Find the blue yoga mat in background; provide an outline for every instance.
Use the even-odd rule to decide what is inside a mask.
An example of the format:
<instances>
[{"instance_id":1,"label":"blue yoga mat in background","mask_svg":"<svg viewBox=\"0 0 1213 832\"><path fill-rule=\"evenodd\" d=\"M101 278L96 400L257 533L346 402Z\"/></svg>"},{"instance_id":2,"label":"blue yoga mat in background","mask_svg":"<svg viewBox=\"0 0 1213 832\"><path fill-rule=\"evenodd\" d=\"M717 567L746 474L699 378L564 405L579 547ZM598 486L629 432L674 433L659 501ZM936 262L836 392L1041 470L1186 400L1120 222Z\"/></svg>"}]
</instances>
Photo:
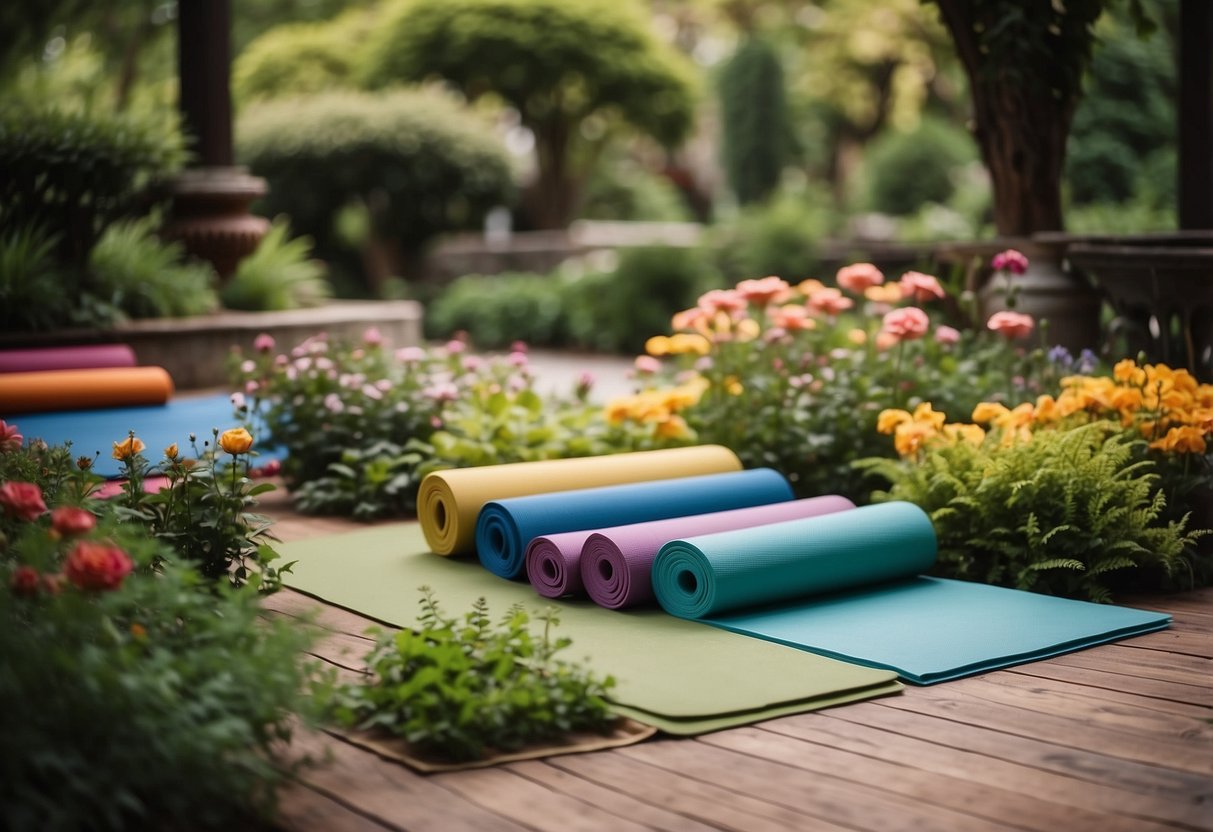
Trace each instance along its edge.
<instances>
[{"instance_id":1,"label":"blue yoga mat in background","mask_svg":"<svg viewBox=\"0 0 1213 832\"><path fill-rule=\"evenodd\" d=\"M936 542L931 521L921 509L909 503L890 502L823 516L671 541L660 550L652 568L653 588L660 604L671 614L827 656L894 671L909 682L929 684L1039 659L1167 627L1170 615L1072 600L987 585L919 576L935 562Z\"/></svg>"},{"instance_id":2,"label":"blue yoga mat in background","mask_svg":"<svg viewBox=\"0 0 1213 832\"><path fill-rule=\"evenodd\" d=\"M477 553L484 567L500 577L514 579L525 576L525 555L527 546L534 537L761 505L793 500L790 484L772 468L743 471L560 492L499 500L486 503L478 515L475 538Z\"/></svg>"},{"instance_id":3,"label":"blue yoga mat in background","mask_svg":"<svg viewBox=\"0 0 1213 832\"><path fill-rule=\"evenodd\" d=\"M192 455L188 434L195 433L200 450L204 441L213 442L212 428L218 428L220 432L239 426L228 394L175 399L164 405L142 406L31 414L15 417L7 421L16 425L27 440L39 438L54 446L71 441L74 456L92 456L99 451L93 470L102 476L117 477L120 473L119 463L112 458L113 443L124 440L131 430L146 445L144 455L153 465L162 459L164 448L176 442L183 455ZM271 460L284 458L285 454L281 448L267 447L262 436L254 436L253 450L259 452L252 463L257 467Z\"/></svg>"}]
</instances>

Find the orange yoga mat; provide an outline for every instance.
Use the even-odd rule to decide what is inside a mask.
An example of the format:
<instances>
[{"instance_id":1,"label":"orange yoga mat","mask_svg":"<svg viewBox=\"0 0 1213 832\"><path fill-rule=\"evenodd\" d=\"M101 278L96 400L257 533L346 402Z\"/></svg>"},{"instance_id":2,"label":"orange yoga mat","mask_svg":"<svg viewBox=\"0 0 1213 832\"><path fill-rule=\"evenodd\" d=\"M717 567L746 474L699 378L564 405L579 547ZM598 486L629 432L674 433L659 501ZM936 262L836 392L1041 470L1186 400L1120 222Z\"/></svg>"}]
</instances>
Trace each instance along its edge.
<instances>
[{"instance_id":1,"label":"orange yoga mat","mask_svg":"<svg viewBox=\"0 0 1213 832\"><path fill-rule=\"evenodd\" d=\"M174 385L167 371L159 367L118 367L93 369L59 370L0 374L0 414L7 415L26 413L124 406L165 404L173 394Z\"/></svg>"}]
</instances>

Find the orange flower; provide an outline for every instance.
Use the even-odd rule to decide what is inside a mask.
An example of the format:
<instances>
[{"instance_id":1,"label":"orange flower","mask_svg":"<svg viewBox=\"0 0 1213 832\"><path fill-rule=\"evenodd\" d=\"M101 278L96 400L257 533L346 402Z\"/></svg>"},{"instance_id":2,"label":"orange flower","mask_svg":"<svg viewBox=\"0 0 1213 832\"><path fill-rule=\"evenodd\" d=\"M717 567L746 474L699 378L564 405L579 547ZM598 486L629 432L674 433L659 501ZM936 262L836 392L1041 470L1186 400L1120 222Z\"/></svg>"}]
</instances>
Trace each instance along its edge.
<instances>
[{"instance_id":1,"label":"orange flower","mask_svg":"<svg viewBox=\"0 0 1213 832\"><path fill-rule=\"evenodd\" d=\"M885 409L878 415L877 432L884 434L892 434L897 427L904 423L912 421L912 415L905 410L897 409Z\"/></svg>"},{"instance_id":2,"label":"orange flower","mask_svg":"<svg viewBox=\"0 0 1213 832\"><path fill-rule=\"evenodd\" d=\"M802 305L790 304L769 310L769 315L774 326L782 328L790 332L811 329L816 326L816 321L810 316L807 308Z\"/></svg>"},{"instance_id":3,"label":"orange flower","mask_svg":"<svg viewBox=\"0 0 1213 832\"><path fill-rule=\"evenodd\" d=\"M1129 384L1140 387L1145 383L1146 377L1146 372L1138 367L1133 359L1127 358L1116 363L1113 368L1112 375L1115 380L1125 384Z\"/></svg>"},{"instance_id":4,"label":"orange flower","mask_svg":"<svg viewBox=\"0 0 1213 832\"><path fill-rule=\"evenodd\" d=\"M659 335L648 338L645 344L645 352L652 356L660 357L669 354L670 350L670 337Z\"/></svg>"},{"instance_id":5,"label":"orange flower","mask_svg":"<svg viewBox=\"0 0 1213 832\"><path fill-rule=\"evenodd\" d=\"M219 436L218 442L223 451L234 456L247 452L252 447L253 437L245 428L241 427L227 430Z\"/></svg>"},{"instance_id":6,"label":"orange flower","mask_svg":"<svg viewBox=\"0 0 1213 832\"><path fill-rule=\"evenodd\" d=\"M144 443L131 433L126 440L119 442L114 442L112 455L115 460L124 461L143 451L145 447Z\"/></svg>"},{"instance_id":7,"label":"orange flower","mask_svg":"<svg viewBox=\"0 0 1213 832\"><path fill-rule=\"evenodd\" d=\"M823 288L810 295L807 302L810 307L826 314L836 315L854 306L854 302L850 299L843 296L840 290L833 288Z\"/></svg>"},{"instance_id":8,"label":"orange flower","mask_svg":"<svg viewBox=\"0 0 1213 832\"><path fill-rule=\"evenodd\" d=\"M1190 426L1173 427L1160 439L1150 443L1149 448L1179 453L1205 454L1207 445L1202 429Z\"/></svg>"},{"instance_id":9,"label":"orange flower","mask_svg":"<svg viewBox=\"0 0 1213 832\"><path fill-rule=\"evenodd\" d=\"M690 437L691 432L686 422L681 416L675 415L671 415L668 419L658 424L653 434L658 438L679 439Z\"/></svg>"},{"instance_id":10,"label":"orange flower","mask_svg":"<svg viewBox=\"0 0 1213 832\"><path fill-rule=\"evenodd\" d=\"M882 285L870 287L864 291L864 297L868 300L874 303L894 304L900 301L903 296L901 287L896 283L887 283Z\"/></svg>"},{"instance_id":11,"label":"orange flower","mask_svg":"<svg viewBox=\"0 0 1213 832\"><path fill-rule=\"evenodd\" d=\"M1005 406L1000 403L994 402L981 402L975 407L971 417L972 421L976 423L994 423L1010 412Z\"/></svg>"},{"instance_id":12,"label":"orange flower","mask_svg":"<svg viewBox=\"0 0 1213 832\"><path fill-rule=\"evenodd\" d=\"M805 297L809 297L814 293L822 289L826 288L822 282L816 279L809 278L802 281L796 287L799 292Z\"/></svg>"}]
</instances>

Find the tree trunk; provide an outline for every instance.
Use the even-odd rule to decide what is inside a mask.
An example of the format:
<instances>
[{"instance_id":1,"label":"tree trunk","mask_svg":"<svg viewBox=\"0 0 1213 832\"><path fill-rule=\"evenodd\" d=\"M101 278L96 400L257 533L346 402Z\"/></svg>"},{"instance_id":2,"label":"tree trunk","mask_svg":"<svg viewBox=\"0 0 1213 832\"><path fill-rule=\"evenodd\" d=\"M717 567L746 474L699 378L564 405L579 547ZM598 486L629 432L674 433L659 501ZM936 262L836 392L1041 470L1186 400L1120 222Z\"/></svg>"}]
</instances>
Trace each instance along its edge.
<instances>
[{"instance_id":1,"label":"tree trunk","mask_svg":"<svg viewBox=\"0 0 1213 832\"><path fill-rule=\"evenodd\" d=\"M531 126L536 139L537 177L526 195L527 214L534 228L541 230L565 229L572 219L577 197L577 184L568 173L568 158L571 123L557 116L542 123Z\"/></svg>"}]
</instances>

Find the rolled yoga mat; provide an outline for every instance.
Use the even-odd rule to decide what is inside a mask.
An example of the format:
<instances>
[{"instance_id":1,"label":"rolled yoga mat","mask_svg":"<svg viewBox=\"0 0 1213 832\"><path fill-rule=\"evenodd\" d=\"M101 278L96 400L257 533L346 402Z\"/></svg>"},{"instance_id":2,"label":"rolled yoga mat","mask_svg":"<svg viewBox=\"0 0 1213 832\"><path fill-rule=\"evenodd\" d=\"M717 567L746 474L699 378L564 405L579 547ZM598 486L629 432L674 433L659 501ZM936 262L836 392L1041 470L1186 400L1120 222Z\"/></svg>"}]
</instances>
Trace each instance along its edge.
<instances>
[{"instance_id":1,"label":"rolled yoga mat","mask_svg":"<svg viewBox=\"0 0 1213 832\"><path fill-rule=\"evenodd\" d=\"M894 670L911 683L930 684L1067 652L1167 627L1169 615L1066 599L981 584L918 576L935 562L936 542L932 523L923 511L910 503L890 502L824 516L671 541L662 547L653 564L652 581L659 603L670 613L732 631L869 666Z\"/></svg>"},{"instance_id":2,"label":"rolled yoga mat","mask_svg":"<svg viewBox=\"0 0 1213 832\"><path fill-rule=\"evenodd\" d=\"M506 464L433 472L423 479L418 492L418 518L431 551L441 555L462 554L473 551L477 517L483 505L491 500L577 489L741 470L742 466L736 455L728 449L717 445L699 446L603 456Z\"/></svg>"},{"instance_id":3,"label":"rolled yoga mat","mask_svg":"<svg viewBox=\"0 0 1213 832\"><path fill-rule=\"evenodd\" d=\"M0 413L5 415L127 406L163 404L173 395L174 385L167 371L159 367L118 367L0 374Z\"/></svg>"},{"instance_id":4,"label":"rolled yoga mat","mask_svg":"<svg viewBox=\"0 0 1213 832\"><path fill-rule=\"evenodd\" d=\"M652 564L659 550L665 543L692 535L701 535L829 514L856 508L846 497L830 495L774 504L573 533L577 537L584 537L584 544L579 556L581 583L591 600L603 607L618 609L634 606L654 600L651 578Z\"/></svg>"},{"instance_id":5,"label":"rolled yoga mat","mask_svg":"<svg viewBox=\"0 0 1213 832\"><path fill-rule=\"evenodd\" d=\"M535 539L551 534L721 510L759 505L793 499L791 487L782 475L771 468L544 494L489 502L481 509L476 528L476 549L481 562L490 572L507 579L525 577L528 545Z\"/></svg>"},{"instance_id":6,"label":"rolled yoga mat","mask_svg":"<svg viewBox=\"0 0 1213 832\"><path fill-rule=\"evenodd\" d=\"M539 600L528 584L500 580L469 559L433 557L417 523L393 523L325 537L313 537L276 546L286 562L294 562L293 570L283 578L290 587L385 623L415 628L419 585L430 587L445 614L459 618L480 598L486 599L494 621L515 603L529 610L554 606L560 622L553 635L573 640L566 656L618 681L608 694L612 709L677 735L691 735L894 693L901 689L892 672L861 667L676 618L654 607L621 613L601 608L586 600Z\"/></svg>"},{"instance_id":7,"label":"rolled yoga mat","mask_svg":"<svg viewBox=\"0 0 1213 832\"><path fill-rule=\"evenodd\" d=\"M0 351L0 374L54 370L117 367L135 367L136 357L131 347L125 344L96 344L77 346L13 349Z\"/></svg>"}]
</instances>

